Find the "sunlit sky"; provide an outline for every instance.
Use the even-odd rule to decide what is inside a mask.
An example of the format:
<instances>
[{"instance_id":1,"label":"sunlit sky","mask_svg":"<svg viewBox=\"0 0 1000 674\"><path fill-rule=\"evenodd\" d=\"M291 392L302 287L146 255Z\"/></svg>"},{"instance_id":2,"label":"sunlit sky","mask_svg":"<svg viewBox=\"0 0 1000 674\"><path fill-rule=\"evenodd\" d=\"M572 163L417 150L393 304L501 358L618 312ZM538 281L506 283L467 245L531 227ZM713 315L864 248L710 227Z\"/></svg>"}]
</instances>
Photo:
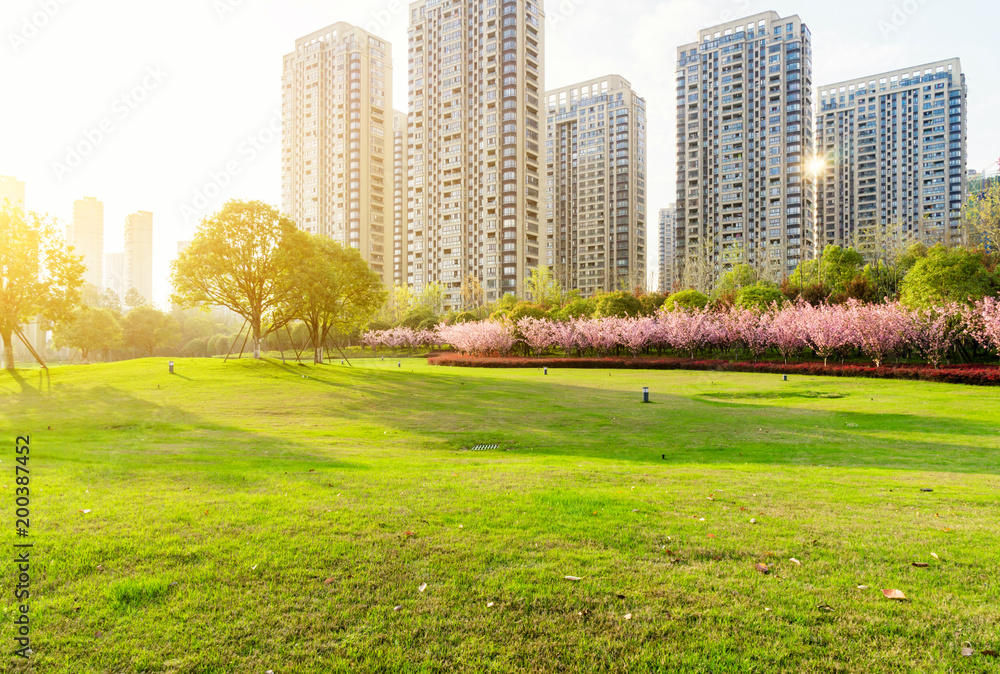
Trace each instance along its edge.
<instances>
[{"instance_id":1,"label":"sunlit sky","mask_svg":"<svg viewBox=\"0 0 1000 674\"><path fill-rule=\"evenodd\" d=\"M0 16L0 87L0 175L12 175L27 183L27 207L70 223L74 199L91 195L105 202L105 252L121 252L124 216L140 209L154 212L154 296L161 306L167 305L169 265L181 240L190 239L200 219L233 198L255 198L280 206L280 79L282 56L292 50L296 38L341 20L365 27L393 43L395 109L406 110L406 3L396 0L177 0L156 3L131 0L4 0ZM675 200L674 66L676 46L697 40L698 29L766 10L801 15L813 34L814 82L817 86L959 56L969 85L969 167L981 170L1000 159L1000 71L995 28L1000 24L1000 3L977 0L840 0L833 2L730 0L546 0L546 88L554 88L612 73L622 74L647 101L649 116L649 231L654 232L657 210ZM67 150L90 137L95 151L77 161ZM213 183L222 185L216 198L203 201L195 196ZM234 176L219 175L233 161L240 171Z\"/></svg>"}]
</instances>

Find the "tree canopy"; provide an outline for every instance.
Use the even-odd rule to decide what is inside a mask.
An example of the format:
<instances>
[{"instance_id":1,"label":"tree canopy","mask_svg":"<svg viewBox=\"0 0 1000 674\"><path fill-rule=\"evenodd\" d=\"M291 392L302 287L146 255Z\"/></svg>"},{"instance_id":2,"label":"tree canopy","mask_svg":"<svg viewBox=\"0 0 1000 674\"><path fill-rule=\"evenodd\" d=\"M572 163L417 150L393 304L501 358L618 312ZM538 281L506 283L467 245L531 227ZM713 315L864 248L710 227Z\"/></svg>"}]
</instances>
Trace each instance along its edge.
<instances>
[{"instance_id":1,"label":"tree canopy","mask_svg":"<svg viewBox=\"0 0 1000 674\"><path fill-rule=\"evenodd\" d=\"M0 337L3 341L5 368L14 370L13 336L21 334L24 326L40 317L53 321L70 319L80 302L84 268L81 256L74 255L57 233L54 222L6 203L0 206Z\"/></svg>"},{"instance_id":2,"label":"tree canopy","mask_svg":"<svg viewBox=\"0 0 1000 674\"><path fill-rule=\"evenodd\" d=\"M123 337L126 346L145 352L151 358L156 348L175 344L181 335L179 323L172 317L167 315L151 306L141 306L133 309L125 316L122 327Z\"/></svg>"},{"instance_id":3,"label":"tree canopy","mask_svg":"<svg viewBox=\"0 0 1000 674\"><path fill-rule=\"evenodd\" d=\"M258 201L229 201L221 211L203 220L190 244L172 264L173 300L184 307L205 306L222 306L241 316L249 323L254 342L254 358L260 358L262 340L270 333L283 327L296 312L287 310L297 293L296 281L290 273L291 263L285 247L287 238L298 232L293 224L273 207Z\"/></svg>"},{"instance_id":4,"label":"tree canopy","mask_svg":"<svg viewBox=\"0 0 1000 674\"><path fill-rule=\"evenodd\" d=\"M961 248L949 249L939 245L929 249L927 256L918 260L902 281L900 295L901 302L912 307L931 307L951 302L972 303L1000 291L1000 279L996 273L995 262L985 252Z\"/></svg>"},{"instance_id":5,"label":"tree canopy","mask_svg":"<svg viewBox=\"0 0 1000 674\"><path fill-rule=\"evenodd\" d=\"M296 293L287 310L292 314L291 318L302 320L308 329L308 334L314 348L314 363L323 363L323 346L332 334L346 334L362 328L374 317L388 297L380 276L373 271L358 251L327 238L297 231L286 239L286 253L290 261L291 273L295 280Z\"/></svg>"},{"instance_id":6,"label":"tree canopy","mask_svg":"<svg viewBox=\"0 0 1000 674\"><path fill-rule=\"evenodd\" d=\"M55 325L53 338L57 347L66 347L80 350L81 359L85 360L93 353L102 353L106 359L111 350L118 348L122 344L123 334L122 328L115 313L109 309L97 307L83 307L68 318Z\"/></svg>"}]
</instances>

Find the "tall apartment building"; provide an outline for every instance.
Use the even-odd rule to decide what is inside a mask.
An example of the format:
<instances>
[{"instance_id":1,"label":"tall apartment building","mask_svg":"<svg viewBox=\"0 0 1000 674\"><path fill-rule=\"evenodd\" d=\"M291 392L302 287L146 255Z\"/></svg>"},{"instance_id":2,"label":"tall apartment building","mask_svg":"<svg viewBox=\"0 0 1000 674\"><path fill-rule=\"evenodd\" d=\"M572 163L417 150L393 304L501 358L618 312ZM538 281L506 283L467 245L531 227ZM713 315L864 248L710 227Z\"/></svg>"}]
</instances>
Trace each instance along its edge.
<instances>
[{"instance_id":1,"label":"tall apartment building","mask_svg":"<svg viewBox=\"0 0 1000 674\"><path fill-rule=\"evenodd\" d=\"M766 12L700 31L697 42L678 48L677 95L678 227L684 229L685 282L705 287L736 264L745 262L777 281L814 253L814 191L806 169L813 155L812 56L810 31L797 15L782 19L776 12Z\"/></svg>"},{"instance_id":2,"label":"tall apartment building","mask_svg":"<svg viewBox=\"0 0 1000 674\"><path fill-rule=\"evenodd\" d=\"M25 205L25 183L13 177L5 176L0 176L0 207L4 206L4 202L9 200L10 203L16 207L24 211Z\"/></svg>"},{"instance_id":3,"label":"tall apartment building","mask_svg":"<svg viewBox=\"0 0 1000 674\"><path fill-rule=\"evenodd\" d=\"M104 255L104 279L103 288L111 290L118 295L119 299L124 300L126 290L124 276L124 253L109 253Z\"/></svg>"},{"instance_id":4,"label":"tall apartment building","mask_svg":"<svg viewBox=\"0 0 1000 674\"><path fill-rule=\"evenodd\" d=\"M388 285L392 282L391 242L386 239L392 216L392 192L391 163L387 155L392 145L392 78L391 45L350 23L338 23L296 40L295 51L285 56L282 79L282 204L284 213L303 230L326 236L359 250L363 257Z\"/></svg>"},{"instance_id":5,"label":"tall apartment building","mask_svg":"<svg viewBox=\"0 0 1000 674\"><path fill-rule=\"evenodd\" d=\"M153 303L153 290L152 286L153 270L153 240L152 236L153 214L145 211L140 211L126 216L124 231L124 292L126 297L130 288L135 288L147 303Z\"/></svg>"},{"instance_id":6,"label":"tall apartment building","mask_svg":"<svg viewBox=\"0 0 1000 674\"><path fill-rule=\"evenodd\" d=\"M67 229L67 243L75 248L74 253L83 256L83 262L85 266L84 281L101 290L103 283L104 230L104 204L94 197L85 197L74 202L72 223Z\"/></svg>"},{"instance_id":7,"label":"tall apartment building","mask_svg":"<svg viewBox=\"0 0 1000 674\"><path fill-rule=\"evenodd\" d=\"M541 105L544 92L544 15L539 0L419 0L410 4L409 41L409 230L407 234L407 282L417 292L433 282L444 287L444 310L455 310L463 307L463 285L470 276L482 285L484 301L495 300L505 293L524 293L524 280L543 260L542 202L540 192L544 157L540 145L544 133Z\"/></svg>"},{"instance_id":8,"label":"tall apartment building","mask_svg":"<svg viewBox=\"0 0 1000 674\"><path fill-rule=\"evenodd\" d=\"M407 243L408 223L408 196L409 192L408 179L409 174L408 163L408 125L406 112L393 111L393 260L392 265L393 285L406 285L409 276Z\"/></svg>"},{"instance_id":9,"label":"tall apartment building","mask_svg":"<svg viewBox=\"0 0 1000 674\"><path fill-rule=\"evenodd\" d=\"M960 62L957 58L820 87L820 105L816 126L818 150L826 162L818 181L818 241L824 246L828 244L883 247L893 240L898 244L918 240L927 243L961 244L962 240L961 214L966 194L967 136L967 89Z\"/></svg>"},{"instance_id":10,"label":"tall apartment building","mask_svg":"<svg viewBox=\"0 0 1000 674\"><path fill-rule=\"evenodd\" d=\"M629 82L618 75L610 75L547 92L546 159L546 263L565 289L579 289L585 298L601 292L646 286L646 101L633 91Z\"/></svg>"},{"instance_id":11,"label":"tall apartment building","mask_svg":"<svg viewBox=\"0 0 1000 674\"><path fill-rule=\"evenodd\" d=\"M680 274L682 260L678 258L678 252L684 250L675 243L684 234L683 230L677 227L677 212L675 204L671 204L666 208L660 209L658 220L658 237L659 257L658 266L659 270L657 287L657 291L663 294L668 294L678 289L681 281Z\"/></svg>"}]
</instances>

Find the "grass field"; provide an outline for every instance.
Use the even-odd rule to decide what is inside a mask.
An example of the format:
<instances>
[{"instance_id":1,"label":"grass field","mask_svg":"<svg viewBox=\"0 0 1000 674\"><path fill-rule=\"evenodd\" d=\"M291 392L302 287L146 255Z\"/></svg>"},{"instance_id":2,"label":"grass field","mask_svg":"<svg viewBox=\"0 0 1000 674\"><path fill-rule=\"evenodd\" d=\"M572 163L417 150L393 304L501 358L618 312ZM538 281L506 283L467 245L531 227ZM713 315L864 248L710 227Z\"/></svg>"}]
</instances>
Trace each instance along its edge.
<instances>
[{"instance_id":1,"label":"grass field","mask_svg":"<svg viewBox=\"0 0 1000 674\"><path fill-rule=\"evenodd\" d=\"M80 674L112 672L611 672L985 672L1000 670L1000 659L980 652L1000 649L1000 389L906 382L687 372L480 370L429 367L423 360L357 361L353 367L177 359L177 375L158 359L0 374L0 494L6 506L0 572L4 671ZM32 660L13 658L14 436L31 432ZM909 601L886 600L881 589L900 589ZM650 386L653 404L641 405L641 386ZM469 451L477 444L498 444L497 450Z\"/></svg>"}]
</instances>

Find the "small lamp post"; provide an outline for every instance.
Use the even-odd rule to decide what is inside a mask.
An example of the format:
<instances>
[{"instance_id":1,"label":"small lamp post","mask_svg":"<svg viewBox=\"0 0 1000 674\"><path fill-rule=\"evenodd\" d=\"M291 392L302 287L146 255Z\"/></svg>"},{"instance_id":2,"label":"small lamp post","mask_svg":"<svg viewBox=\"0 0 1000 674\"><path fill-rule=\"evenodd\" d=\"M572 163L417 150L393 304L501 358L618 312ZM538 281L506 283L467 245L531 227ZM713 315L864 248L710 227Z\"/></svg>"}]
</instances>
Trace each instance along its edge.
<instances>
[{"instance_id":1,"label":"small lamp post","mask_svg":"<svg viewBox=\"0 0 1000 674\"><path fill-rule=\"evenodd\" d=\"M544 367L544 375L548 375L548 368L546 367Z\"/></svg>"},{"instance_id":2,"label":"small lamp post","mask_svg":"<svg viewBox=\"0 0 1000 674\"><path fill-rule=\"evenodd\" d=\"M649 387L643 387L643 403L648 403L650 402L649 397Z\"/></svg>"},{"instance_id":3,"label":"small lamp post","mask_svg":"<svg viewBox=\"0 0 1000 674\"><path fill-rule=\"evenodd\" d=\"M168 364L169 373L172 374L174 373L174 361L169 361Z\"/></svg>"}]
</instances>

